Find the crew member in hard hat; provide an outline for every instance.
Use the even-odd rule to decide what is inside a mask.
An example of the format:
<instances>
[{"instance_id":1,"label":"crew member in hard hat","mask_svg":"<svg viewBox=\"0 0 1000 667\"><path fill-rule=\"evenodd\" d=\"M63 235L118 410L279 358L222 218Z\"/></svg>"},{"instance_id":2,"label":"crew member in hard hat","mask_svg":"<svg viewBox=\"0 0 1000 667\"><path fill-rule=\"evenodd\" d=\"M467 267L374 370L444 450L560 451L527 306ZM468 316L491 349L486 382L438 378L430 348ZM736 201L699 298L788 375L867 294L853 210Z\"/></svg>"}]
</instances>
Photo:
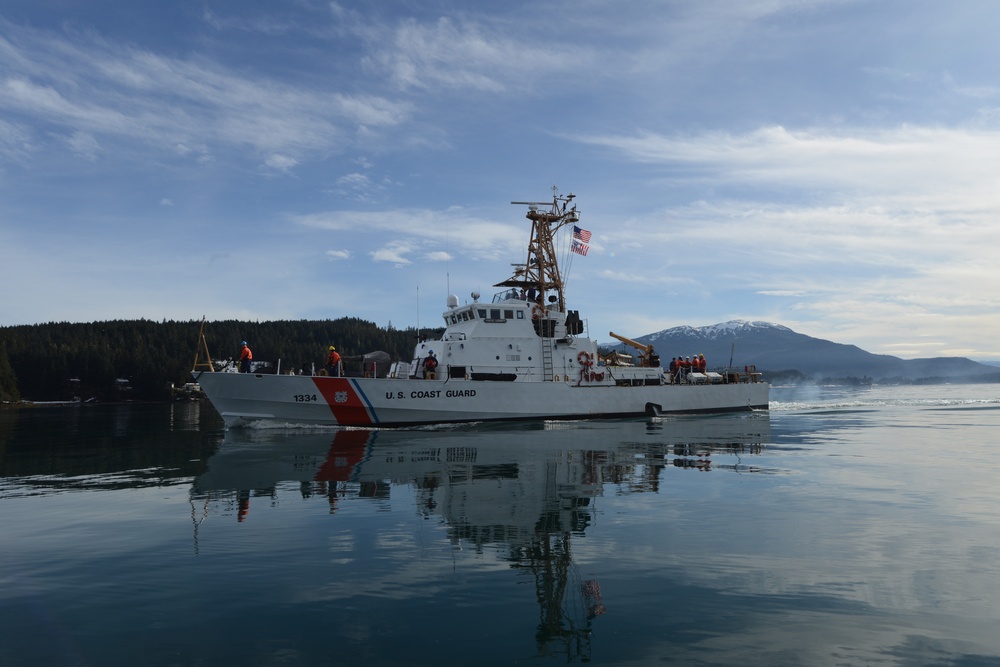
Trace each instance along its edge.
<instances>
[{"instance_id":1,"label":"crew member in hard hat","mask_svg":"<svg viewBox=\"0 0 1000 667\"><path fill-rule=\"evenodd\" d=\"M239 369L241 373L249 373L252 359L253 357L252 353L245 340L241 342L241 350L239 358Z\"/></svg>"},{"instance_id":2,"label":"crew member in hard hat","mask_svg":"<svg viewBox=\"0 0 1000 667\"><path fill-rule=\"evenodd\" d=\"M423 363L424 373L424 379L436 379L436 370L438 363L437 359L435 357L433 350L430 350Z\"/></svg>"},{"instance_id":3,"label":"crew member in hard hat","mask_svg":"<svg viewBox=\"0 0 1000 667\"><path fill-rule=\"evenodd\" d=\"M332 344L329 348L327 359L325 365L328 375L340 377L341 358L336 349Z\"/></svg>"}]
</instances>

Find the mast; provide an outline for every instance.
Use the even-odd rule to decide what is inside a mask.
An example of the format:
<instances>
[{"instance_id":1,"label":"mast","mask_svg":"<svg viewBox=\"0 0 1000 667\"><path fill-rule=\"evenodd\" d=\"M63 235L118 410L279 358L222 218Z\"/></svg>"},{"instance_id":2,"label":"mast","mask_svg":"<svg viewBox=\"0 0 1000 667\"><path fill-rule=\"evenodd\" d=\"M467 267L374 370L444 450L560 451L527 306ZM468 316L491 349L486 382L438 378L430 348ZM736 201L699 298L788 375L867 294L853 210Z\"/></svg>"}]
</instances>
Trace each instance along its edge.
<instances>
[{"instance_id":1,"label":"mast","mask_svg":"<svg viewBox=\"0 0 1000 667\"><path fill-rule=\"evenodd\" d=\"M494 286L499 287L513 287L527 290L533 288L537 290L543 299L554 291L559 312L565 312L564 284L559 269L554 240L556 232L567 224L578 222L579 216L575 205L567 211L567 206L576 196L571 193L564 197L554 194L552 202L510 202L516 205L527 205L529 209L526 216L533 223L527 251L527 258L524 264L515 264L514 276Z\"/></svg>"}]
</instances>

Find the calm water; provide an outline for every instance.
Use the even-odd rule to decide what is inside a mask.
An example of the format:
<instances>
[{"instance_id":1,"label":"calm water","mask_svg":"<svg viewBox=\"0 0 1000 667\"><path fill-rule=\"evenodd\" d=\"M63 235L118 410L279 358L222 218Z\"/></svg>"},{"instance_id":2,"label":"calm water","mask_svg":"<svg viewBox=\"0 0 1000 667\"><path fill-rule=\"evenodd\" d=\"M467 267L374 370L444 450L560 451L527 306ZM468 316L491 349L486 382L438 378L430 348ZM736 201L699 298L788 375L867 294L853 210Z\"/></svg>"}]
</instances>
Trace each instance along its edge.
<instances>
[{"instance_id":1,"label":"calm water","mask_svg":"<svg viewBox=\"0 0 1000 667\"><path fill-rule=\"evenodd\" d=\"M537 665L587 662L622 665L1000 665L1000 385L773 391L772 412L700 418L461 427L397 431L275 429L225 432L209 405L55 407L0 412L0 665Z\"/></svg>"}]
</instances>

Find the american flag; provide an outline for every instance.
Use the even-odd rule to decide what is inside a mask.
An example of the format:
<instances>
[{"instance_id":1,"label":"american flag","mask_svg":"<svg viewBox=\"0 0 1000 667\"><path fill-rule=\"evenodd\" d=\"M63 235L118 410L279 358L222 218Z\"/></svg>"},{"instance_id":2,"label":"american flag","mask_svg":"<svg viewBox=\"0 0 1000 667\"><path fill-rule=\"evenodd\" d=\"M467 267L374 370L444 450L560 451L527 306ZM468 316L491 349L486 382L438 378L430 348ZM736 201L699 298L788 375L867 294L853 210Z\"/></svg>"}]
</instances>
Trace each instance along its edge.
<instances>
[{"instance_id":1,"label":"american flag","mask_svg":"<svg viewBox=\"0 0 1000 667\"><path fill-rule=\"evenodd\" d=\"M589 243L591 236L591 232L575 226L573 228L573 237L578 240L584 243Z\"/></svg>"},{"instance_id":2,"label":"american flag","mask_svg":"<svg viewBox=\"0 0 1000 667\"><path fill-rule=\"evenodd\" d=\"M579 243L578 241L574 240L571 247L571 251L578 254L586 256L589 250L589 246L583 243Z\"/></svg>"}]
</instances>

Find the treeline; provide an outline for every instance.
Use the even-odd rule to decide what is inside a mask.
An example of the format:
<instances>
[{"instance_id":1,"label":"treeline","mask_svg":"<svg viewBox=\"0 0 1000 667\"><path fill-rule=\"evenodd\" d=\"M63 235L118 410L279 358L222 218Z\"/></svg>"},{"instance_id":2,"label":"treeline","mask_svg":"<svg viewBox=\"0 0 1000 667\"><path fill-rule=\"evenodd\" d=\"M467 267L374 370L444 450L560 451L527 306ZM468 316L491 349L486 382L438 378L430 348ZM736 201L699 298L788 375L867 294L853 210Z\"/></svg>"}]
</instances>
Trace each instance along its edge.
<instances>
[{"instance_id":1,"label":"treeline","mask_svg":"<svg viewBox=\"0 0 1000 667\"><path fill-rule=\"evenodd\" d=\"M118 320L92 323L51 323L0 328L0 401L22 400L43 401L82 399L156 401L169 399L171 383L180 386L191 380L201 322ZM333 320L307 321L243 322L233 320L205 322L204 335L213 361L238 356L241 341L247 340L256 361L281 362L281 370L322 367L328 348L332 343L345 358L382 350L395 360L409 360L418 333L414 329L381 328L371 322L353 317ZM423 331L434 336L436 331Z\"/></svg>"}]
</instances>

